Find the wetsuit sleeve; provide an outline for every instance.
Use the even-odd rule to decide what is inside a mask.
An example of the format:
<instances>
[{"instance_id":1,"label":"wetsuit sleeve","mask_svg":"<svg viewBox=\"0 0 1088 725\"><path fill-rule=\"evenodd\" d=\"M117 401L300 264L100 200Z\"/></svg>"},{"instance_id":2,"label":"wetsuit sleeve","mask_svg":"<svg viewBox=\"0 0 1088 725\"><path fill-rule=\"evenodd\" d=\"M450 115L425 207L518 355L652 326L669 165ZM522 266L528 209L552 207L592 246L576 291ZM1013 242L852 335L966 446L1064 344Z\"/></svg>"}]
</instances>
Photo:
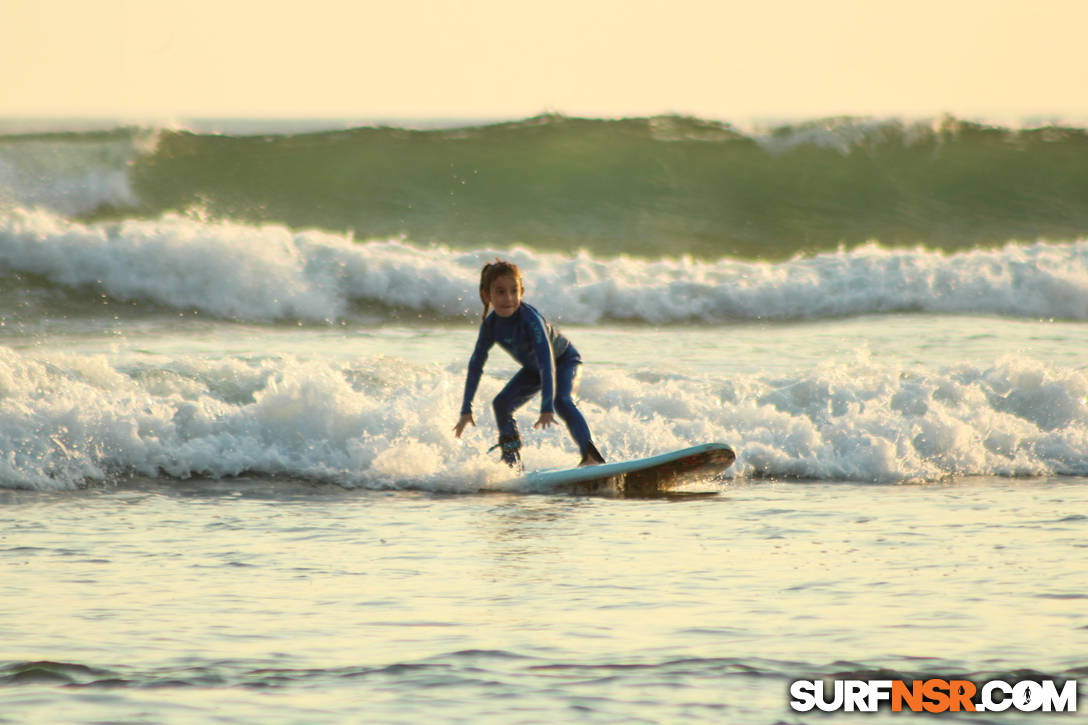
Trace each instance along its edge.
<instances>
[{"instance_id":1,"label":"wetsuit sleeve","mask_svg":"<svg viewBox=\"0 0 1088 725\"><path fill-rule=\"evenodd\" d=\"M488 355L489 350L495 341L485 320L481 325L477 341L472 355L469 360L463 400L461 414L472 414L472 404Z\"/></svg>"},{"instance_id":2,"label":"wetsuit sleeve","mask_svg":"<svg viewBox=\"0 0 1088 725\"><path fill-rule=\"evenodd\" d=\"M541 384L541 413L554 413L555 382L556 372L554 355L549 334L542 318L537 314L528 314L525 319L539 371Z\"/></svg>"}]
</instances>

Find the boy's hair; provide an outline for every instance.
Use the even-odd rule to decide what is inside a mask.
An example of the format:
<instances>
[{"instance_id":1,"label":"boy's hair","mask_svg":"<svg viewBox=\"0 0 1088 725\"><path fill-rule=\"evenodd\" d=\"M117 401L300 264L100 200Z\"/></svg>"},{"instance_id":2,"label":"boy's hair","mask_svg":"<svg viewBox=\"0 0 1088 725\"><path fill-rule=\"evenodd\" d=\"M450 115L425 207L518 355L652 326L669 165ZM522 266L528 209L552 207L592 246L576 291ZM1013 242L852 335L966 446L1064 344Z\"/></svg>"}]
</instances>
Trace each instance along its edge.
<instances>
[{"instance_id":1,"label":"boy's hair","mask_svg":"<svg viewBox=\"0 0 1088 725\"><path fill-rule=\"evenodd\" d=\"M485 297L485 292L489 294L492 284L502 276L512 276L517 282L519 289L524 289L520 271L516 264L496 258L494 262L484 265L481 272L480 287L480 295L484 308L482 317L486 318L489 310L489 304Z\"/></svg>"}]
</instances>

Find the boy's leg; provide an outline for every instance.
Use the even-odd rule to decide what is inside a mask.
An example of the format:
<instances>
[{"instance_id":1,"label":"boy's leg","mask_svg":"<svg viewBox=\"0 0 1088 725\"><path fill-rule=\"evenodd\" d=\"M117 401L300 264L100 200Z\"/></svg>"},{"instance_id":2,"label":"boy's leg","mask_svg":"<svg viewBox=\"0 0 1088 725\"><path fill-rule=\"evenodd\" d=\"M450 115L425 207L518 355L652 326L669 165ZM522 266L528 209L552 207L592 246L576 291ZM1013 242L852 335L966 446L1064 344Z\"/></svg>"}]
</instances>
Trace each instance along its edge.
<instances>
[{"instance_id":1,"label":"boy's leg","mask_svg":"<svg viewBox=\"0 0 1088 725\"><path fill-rule=\"evenodd\" d=\"M583 461L604 462L603 458L594 446L588 424L574 402L574 398L581 380L581 360L562 361L557 365L556 378L555 408L558 416L563 420L583 457Z\"/></svg>"},{"instance_id":2,"label":"boy's leg","mask_svg":"<svg viewBox=\"0 0 1088 725\"><path fill-rule=\"evenodd\" d=\"M540 378L537 372L524 368L514 376L494 399L492 405L498 429L503 461L513 466L519 462L520 437L514 415L515 411L521 407L540 390Z\"/></svg>"}]
</instances>

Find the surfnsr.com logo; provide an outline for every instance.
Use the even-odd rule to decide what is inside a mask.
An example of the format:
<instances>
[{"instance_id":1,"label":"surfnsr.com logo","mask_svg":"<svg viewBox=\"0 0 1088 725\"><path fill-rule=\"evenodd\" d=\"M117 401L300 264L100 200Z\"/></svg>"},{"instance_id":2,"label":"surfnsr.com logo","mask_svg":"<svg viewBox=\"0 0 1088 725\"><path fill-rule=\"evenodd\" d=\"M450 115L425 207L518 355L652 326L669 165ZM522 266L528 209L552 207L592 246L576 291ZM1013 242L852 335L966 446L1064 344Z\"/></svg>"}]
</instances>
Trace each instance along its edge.
<instances>
[{"instance_id":1,"label":"surfnsr.com logo","mask_svg":"<svg viewBox=\"0 0 1088 725\"><path fill-rule=\"evenodd\" d=\"M934 678L926 680L835 680L827 682L820 680L800 680L792 682L789 689L791 709L800 712L819 711L875 712L887 704L894 713L902 711L936 713L949 712L1002 712L1010 709L1022 712L1077 712L1077 680L1068 680L1060 684L1055 680L1009 682L994 680L977 685L969 680L947 680Z\"/></svg>"}]
</instances>

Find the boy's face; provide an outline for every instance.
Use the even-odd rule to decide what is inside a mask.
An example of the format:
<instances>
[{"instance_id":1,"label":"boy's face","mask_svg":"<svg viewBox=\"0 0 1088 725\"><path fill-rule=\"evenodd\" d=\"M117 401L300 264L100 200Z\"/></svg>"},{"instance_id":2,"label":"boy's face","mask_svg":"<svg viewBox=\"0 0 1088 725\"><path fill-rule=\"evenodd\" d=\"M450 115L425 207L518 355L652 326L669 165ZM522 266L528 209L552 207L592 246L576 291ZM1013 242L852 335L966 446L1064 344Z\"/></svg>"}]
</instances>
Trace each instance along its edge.
<instances>
[{"instance_id":1,"label":"boy's face","mask_svg":"<svg viewBox=\"0 0 1088 725\"><path fill-rule=\"evenodd\" d=\"M508 317L514 314L520 305L522 294L521 286L515 278L507 275L498 278L492 282L491 287L488 293L489 302L499 316Z\"/></svg>"}]
</instances>

